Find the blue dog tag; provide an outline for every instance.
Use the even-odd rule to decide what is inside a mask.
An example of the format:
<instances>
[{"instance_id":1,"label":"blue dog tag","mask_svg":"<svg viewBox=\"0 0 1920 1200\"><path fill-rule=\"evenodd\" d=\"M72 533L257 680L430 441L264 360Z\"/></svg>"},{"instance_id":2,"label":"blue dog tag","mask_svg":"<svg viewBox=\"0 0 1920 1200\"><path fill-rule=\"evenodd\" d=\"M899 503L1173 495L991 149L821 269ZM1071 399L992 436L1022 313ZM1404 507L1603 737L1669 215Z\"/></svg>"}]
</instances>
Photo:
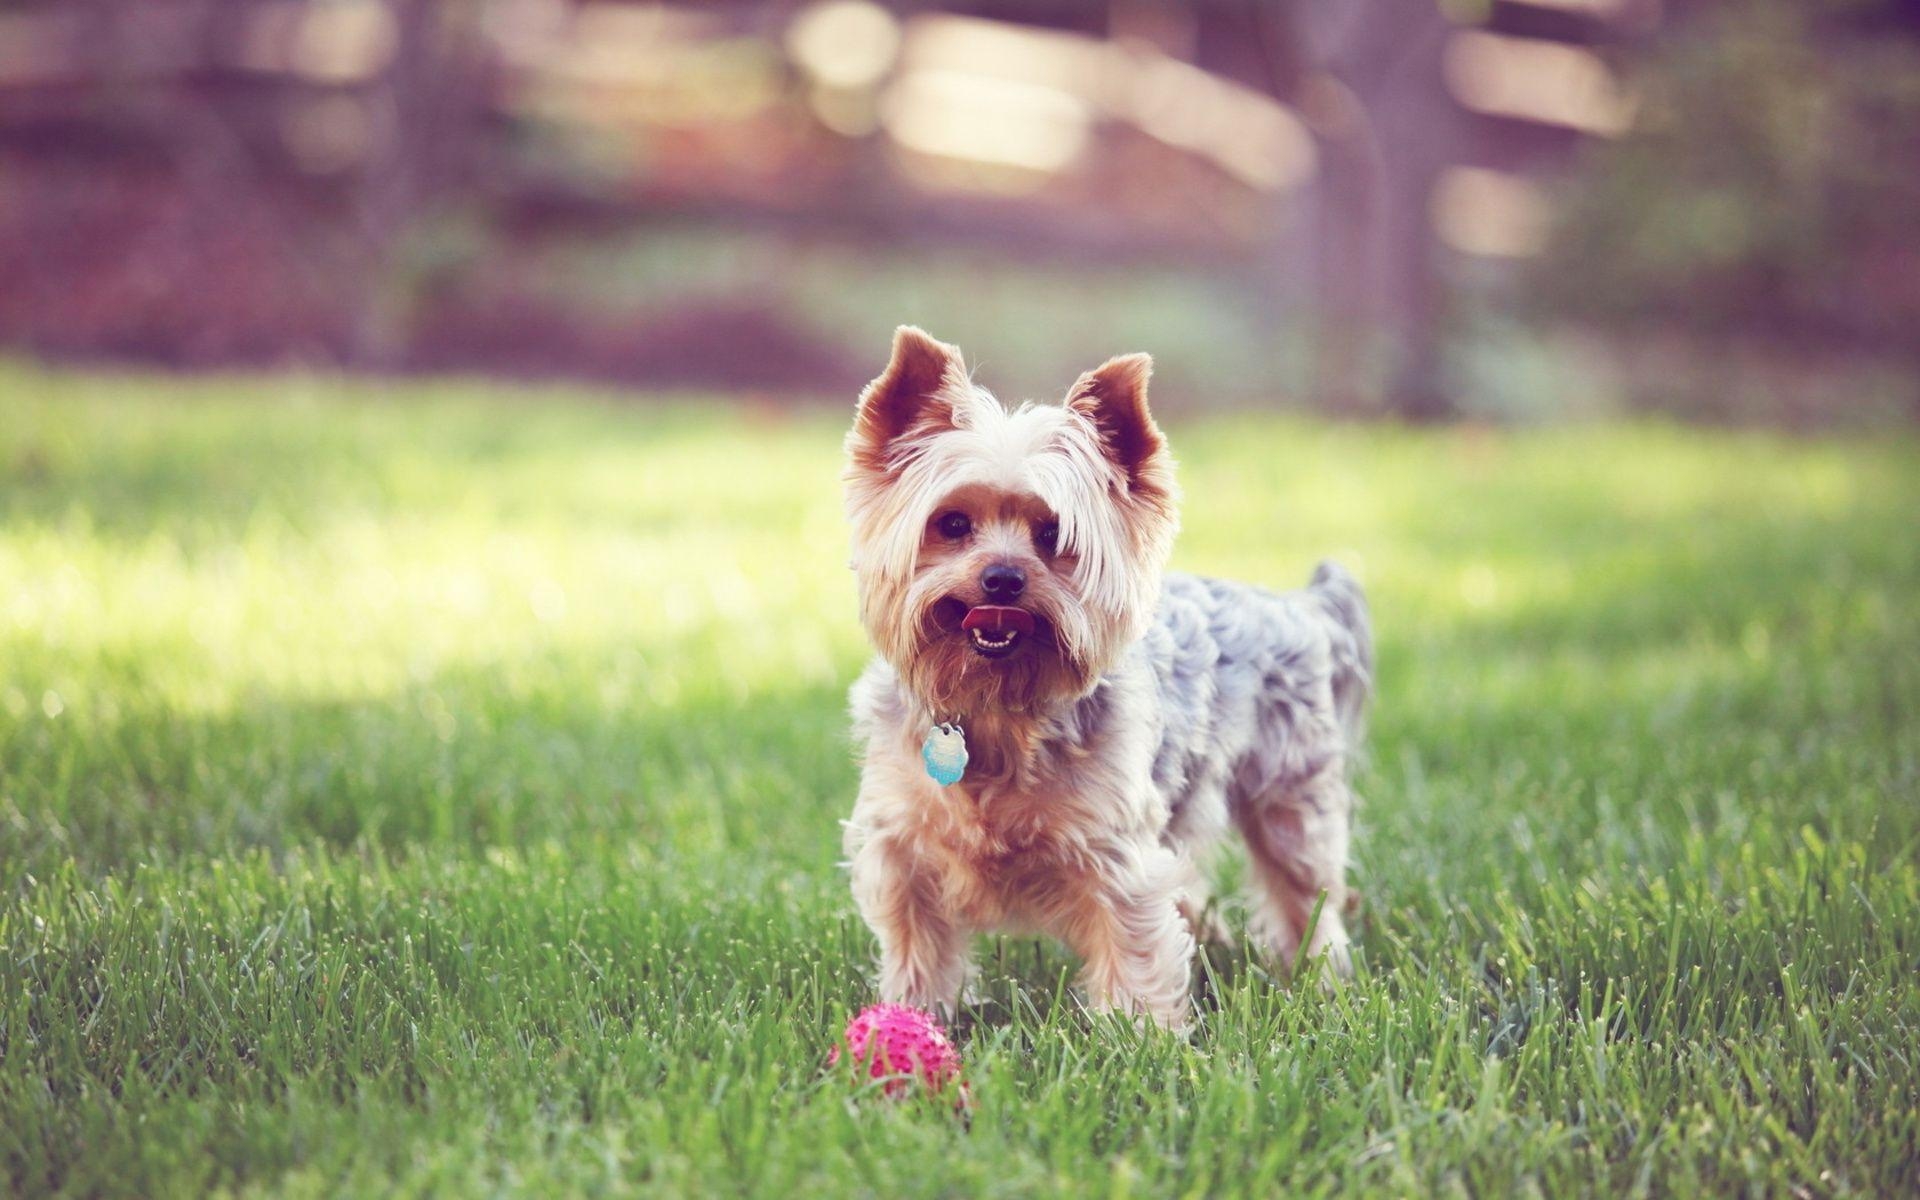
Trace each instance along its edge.
<instances>
[{"instance_id":1,"label":"blue dog tag","mask_svg":"<svg viewBox=\"0 0 1920 1200\"><path fill-rule=\"evenodd\" d=\"M956 723L943 723L929 730L922 747L923 762L930 777L943 786L954 784L962 778L968 762L968 754L963 729Z\"/></svg>"}]
</instances>

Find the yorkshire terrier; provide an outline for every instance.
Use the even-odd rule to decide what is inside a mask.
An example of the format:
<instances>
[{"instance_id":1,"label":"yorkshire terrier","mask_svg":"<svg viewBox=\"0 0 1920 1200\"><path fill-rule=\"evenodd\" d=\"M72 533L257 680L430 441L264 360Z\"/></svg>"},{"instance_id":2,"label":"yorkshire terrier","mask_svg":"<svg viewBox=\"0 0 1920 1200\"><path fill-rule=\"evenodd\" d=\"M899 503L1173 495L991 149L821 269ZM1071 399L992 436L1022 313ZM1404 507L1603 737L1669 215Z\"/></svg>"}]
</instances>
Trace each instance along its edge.
<instances>
[{"instance_id":1,"label":"yorkshire terrier","mask_svg":"<svg viewBox=\"0 0 1920 1200\"><path fill-rule=\"evenodd\" d=\"M879 940L881 999L951 1012L969 988L973 935L1003 927L1041 932L1061 939L1085 962L1081 982L1091 1004L1185 1028L1196 936L1216 936L1206 890L1207 853L1231 824L1241 832L1252 864L1254 939L1285 970L1303 961L1350 974L1346 871L1353 800L1346 778L1371 680L1371 636L1363 594L1344 569L1323 562L1306 589L1282 595L1242 584L1162 572L1179 523L1173 461L1147 406L1148 355L1119 356L1079 378L1060 405L1005 406L972 383L959 351L912 327L900 328L886 370L863 391L846 445L845 485L862 619L878 652L850 694L864 772L845 838L855 900Z\"/></svg>"}]
</instances>

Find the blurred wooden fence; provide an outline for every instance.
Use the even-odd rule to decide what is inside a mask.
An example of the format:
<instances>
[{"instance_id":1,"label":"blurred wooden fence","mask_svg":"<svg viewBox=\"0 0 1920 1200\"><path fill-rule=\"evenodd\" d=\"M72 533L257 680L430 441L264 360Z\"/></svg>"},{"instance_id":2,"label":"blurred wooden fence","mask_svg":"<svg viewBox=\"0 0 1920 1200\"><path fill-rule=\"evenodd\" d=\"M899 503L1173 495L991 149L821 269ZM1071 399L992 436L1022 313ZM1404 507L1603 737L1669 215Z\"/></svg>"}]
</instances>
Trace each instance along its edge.
<instances>
[{"instance_id":1,"label":"blurred wooden fence","mask_svg":"<svg viewBox=\"0 0 1920 1200\"><path fill-rule=\"evenodd\" d=\"M840 129L791 33L810 7L791 3L631 4L558 0L70 0L0 9L0 338L67 353L112 352L189 363L272 360L288 353L376 366L409 363L419 307L395 255L424 219L457 210L511 240L563 229L628 229L666 220L740 224L878 239L954 242L1006 254L1181 262L1244 278L1255 293L1282 277L1311 279L1323 399L1348 405L1380 379L1399 412L1430 418L1451 411L1437 371L1448 255L1507 252L1497 241L1532 218L1512 181L1563 165L1583 138L1616 132L1628 102L1590 47L1646 35L1662 16L1657 0L1291 0L1205 0L1192 4L989 0L887 5L896 18L980 35L1014 29L1088 78L1096 149L1050 175L1028 169L1019 189L941 188L938 172L902 172L916 153L869 116ZM1197 117L1163 129L1130 89L1161 78ZM1263 160L1237 161L1245 121L1276 142L1299 140L1301 170L1279 149ZM1506 235L1448 229L1448 206L1474 217L1512 207Z\"/></svg>"}]
</instances>

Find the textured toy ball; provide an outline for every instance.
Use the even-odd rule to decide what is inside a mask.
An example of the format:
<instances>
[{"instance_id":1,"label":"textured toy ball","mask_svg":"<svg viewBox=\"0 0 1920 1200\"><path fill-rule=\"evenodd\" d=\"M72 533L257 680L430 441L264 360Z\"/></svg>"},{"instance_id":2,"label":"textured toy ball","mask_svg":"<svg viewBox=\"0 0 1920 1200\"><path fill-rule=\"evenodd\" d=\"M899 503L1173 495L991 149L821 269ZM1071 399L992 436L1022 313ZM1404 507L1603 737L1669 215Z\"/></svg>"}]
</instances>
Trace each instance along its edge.
<instances>
[{"instance_id":1,"label":"textured toy ball","mask_svg":"<svg viewBox=\"0 0 1920 1200\"><path fill-rule=\"evenodd\" d=\"M842 1043L835 1046L829 1057L829 1067L839 1064L844 1050L854 1068L856 1078L884 1079L883 1091L889 1097L905 1096L917 1080L936 1092L959 1077L961 1065L960 1055L936 1019L920 1009L898 1004L877 1004L864 1009L849 1022Z\"/></svg>"}]
</instances>

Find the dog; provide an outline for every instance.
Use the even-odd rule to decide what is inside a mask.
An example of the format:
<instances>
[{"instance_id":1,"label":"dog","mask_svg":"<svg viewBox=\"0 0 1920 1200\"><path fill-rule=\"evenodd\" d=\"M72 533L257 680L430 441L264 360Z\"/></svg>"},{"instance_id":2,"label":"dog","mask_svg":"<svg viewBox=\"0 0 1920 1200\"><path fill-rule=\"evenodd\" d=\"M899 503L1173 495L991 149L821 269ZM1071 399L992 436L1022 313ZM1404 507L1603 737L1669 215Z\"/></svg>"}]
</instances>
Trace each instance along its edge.
<instances>
[{"instance_id":1,"label":"dog","mask_svg":"<svg viewBox=\"0 0 1920 1200\"><path fill-rule=\"evenodd\" d=\"M1249 851L1255 944L1286 970L1303 961L1350 975L1346 872L1354 801L1347 778L1371 684L1370 620L1360 587L1336 564L1321 563L1307 589L1289 593L1163 571L1179 524L1173 461L1147 405L1148 355L1119 356L1079 378L1061 404L1005 406L972 382L958 350L911 326L900 327L886 369L862 392L846 443L845 496L862 621L878 653L850 691L863 774L844 841L855 904L878 939L880 998L952 1014L969 992L973 935L996 929L1035 931L1061 939L1085 964L1080 983L1091 1005L1182 1030L1191 1022L1191 966L1198 936L1217 936L1205 880L1210 848L1236 827Z\"/></svg>"}]
</instances>

